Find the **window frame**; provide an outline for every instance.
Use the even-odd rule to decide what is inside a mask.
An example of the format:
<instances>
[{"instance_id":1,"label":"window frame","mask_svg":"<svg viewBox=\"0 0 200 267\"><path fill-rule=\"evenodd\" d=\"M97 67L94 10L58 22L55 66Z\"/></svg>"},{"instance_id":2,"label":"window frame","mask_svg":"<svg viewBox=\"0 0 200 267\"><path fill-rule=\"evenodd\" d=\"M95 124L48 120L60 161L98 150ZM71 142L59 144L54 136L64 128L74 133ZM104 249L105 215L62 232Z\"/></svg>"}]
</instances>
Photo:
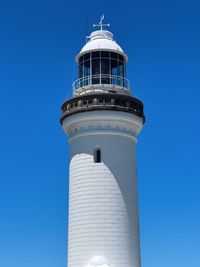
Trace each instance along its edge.
<instances>
[{"instance_id":1,"label":"window frame","mask_svg":"<svg viewBox=\"0 0 200 267\"><path fill-rule=\"evenodd\" d=\"M95 163L101 163L102 159L102 157L101 148L99 147L95 147L93 156L94 162Z\"/></svg>"}]
</instances>

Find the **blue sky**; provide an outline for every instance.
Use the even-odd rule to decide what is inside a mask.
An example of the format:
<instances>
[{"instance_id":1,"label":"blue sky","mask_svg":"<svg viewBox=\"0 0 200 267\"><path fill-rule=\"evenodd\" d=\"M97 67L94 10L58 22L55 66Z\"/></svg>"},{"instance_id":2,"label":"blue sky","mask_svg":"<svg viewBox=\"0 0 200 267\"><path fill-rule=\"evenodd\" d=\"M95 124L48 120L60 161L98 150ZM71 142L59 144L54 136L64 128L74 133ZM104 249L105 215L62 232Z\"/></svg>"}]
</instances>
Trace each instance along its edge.
<instances>
[{"instance_id":1,"label":"blue sky","mask_svg":"<svg viewBox=\"0 0 200 267\"><path fill-rule=\"evenodd\" d=\"M104 12L106 20L112 24L110 29L129 57L128 67L128 77L132 83L134 95L143 101L145 106L146 123L137 146L141 241L142 267L183 267L200 266L200 158L199 154L200 146L199 104L200 94L200 1L189 0L149 1L145 0L135 1L69 1L65 0L49 1L44 0L26 1L7 0L0 3L0 113L1 122L0 143L0 267L57 267L66 266L67 231L68 154L67 140L59 123L60 109L61 103L71 95L71 83L76 78L74 73L74 58L85 42L86 29L85 22L86 9L88 16L88 34L92 29L91 24L98 21L100 15Z\"/></svg>"}]
</instances>

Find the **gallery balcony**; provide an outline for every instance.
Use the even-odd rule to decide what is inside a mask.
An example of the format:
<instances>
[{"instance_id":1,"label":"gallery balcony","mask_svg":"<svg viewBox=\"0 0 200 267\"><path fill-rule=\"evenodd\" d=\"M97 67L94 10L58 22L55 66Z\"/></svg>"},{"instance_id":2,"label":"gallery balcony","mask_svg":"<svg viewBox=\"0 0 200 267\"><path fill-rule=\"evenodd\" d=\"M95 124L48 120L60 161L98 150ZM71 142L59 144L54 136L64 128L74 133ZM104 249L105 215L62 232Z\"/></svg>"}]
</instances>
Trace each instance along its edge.
<instances>
[{"instance_id":1,"label":"gallery balcony","mask_svg":"<svg viewBox=\"0 0 200 267\"><path fill-rule=\"evenodd\" d=\"M75 81L72 85L73 90L73 94L74 96L78 96L87 93L116 93L131 95L131 90L130 81L127 79L121 76L104 74L98 74L96 75L92 75L86 76Z\"/></svg>"}]
</instances>

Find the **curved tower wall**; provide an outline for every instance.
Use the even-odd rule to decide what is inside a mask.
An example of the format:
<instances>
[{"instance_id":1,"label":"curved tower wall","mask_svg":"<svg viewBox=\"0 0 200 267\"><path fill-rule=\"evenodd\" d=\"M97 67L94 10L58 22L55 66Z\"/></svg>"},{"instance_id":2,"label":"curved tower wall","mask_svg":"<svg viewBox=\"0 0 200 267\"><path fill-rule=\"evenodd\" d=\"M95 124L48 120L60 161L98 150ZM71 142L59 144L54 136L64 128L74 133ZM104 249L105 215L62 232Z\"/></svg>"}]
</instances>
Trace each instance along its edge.
<instances>
[{"instance_id":1,"label":"curved tower wall","mask_svg":"<svg viewBox=\"0 0 200 267\"><path fill-rule=\"evenodd\" d=\"M91 112L85 112L73 115L63 121L63 127L69 136L70 152L69 220L68 245L68 267L83 267L87 265L93 257L98 256L104 257L111 267L140 267L140 254L139 235L138 214L137 191L136 155L135 151L136 141L135 135L141 130L143 124L142 119L132 114L116 111L95 111ZM94 163L94 154L95 148L99 148L101 152L101 163Z\"/></svg>"},{"instance_id":2,"label":"curved tower wall","mask_svg":"<svg viewBox=\"0 0 200 267\"><path fill-rule=\"evenodd\" d=\"M140 267L140 254L139 233L137 191L136 137L142 129L145 120L142 102L131 95L130 83L126 78L125 68L128 58L119 45L114 41L112 33L102 29L102 17L99 25L102 30L91 33L89 40L77 56L76 60L79 66L79 77L73 84L73 97L65 101L62 107L62 115L60 121L66 133L69 137L70 153L69 198L68 253L68 267Z\"/></svg>"}]
</instances>

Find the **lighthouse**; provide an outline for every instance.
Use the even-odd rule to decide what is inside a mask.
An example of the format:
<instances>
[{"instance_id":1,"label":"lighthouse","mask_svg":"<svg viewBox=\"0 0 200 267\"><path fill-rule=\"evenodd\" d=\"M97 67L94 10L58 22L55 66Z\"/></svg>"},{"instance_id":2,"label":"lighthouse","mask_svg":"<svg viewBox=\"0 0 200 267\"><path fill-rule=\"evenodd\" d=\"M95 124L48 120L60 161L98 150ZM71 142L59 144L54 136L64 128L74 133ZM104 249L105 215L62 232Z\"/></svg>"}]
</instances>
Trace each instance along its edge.
<instances>
[{"instance_id":1,"label":"lighthouse","mask_svg":"<svg viewBox=\"0 0 200 267\"><path fill-rule=\"evenodd\" d=\"M68 267L140 267L140 251L137 184L137 169L136 150L137 136L140 132L145 121L142 102L132 95L130 83L126 76L126 65L128 57L114 39L113 34L104 28L108 24L103 24L103 16L98 24L93 26L100 27L91 33L85 44L76 57L78 68L78 78L73 84L73 97L66 100L62 106L62 113L60 121L69 141L70 151L69 186L68 246Z\"/></svg>"}]
</instances>

